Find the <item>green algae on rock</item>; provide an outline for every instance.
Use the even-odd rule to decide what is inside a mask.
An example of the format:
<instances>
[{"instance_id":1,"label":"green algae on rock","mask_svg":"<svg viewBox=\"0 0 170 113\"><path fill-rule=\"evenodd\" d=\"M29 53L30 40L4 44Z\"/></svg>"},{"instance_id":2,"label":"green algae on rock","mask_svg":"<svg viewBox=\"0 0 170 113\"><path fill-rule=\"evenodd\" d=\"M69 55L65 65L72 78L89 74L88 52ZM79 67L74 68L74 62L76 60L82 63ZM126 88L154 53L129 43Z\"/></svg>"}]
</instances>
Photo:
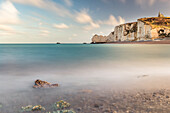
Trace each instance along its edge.
<instances>
[{"instance_id":1,"label":"green algae on rock","mask_svg":"<svg viewBox=\"0 0 170 113\"><path fill-rule=\"evenodd\" d=\"M29 106L21 107L22 112L27 111L32 111L33 106L31 105L27 105Z\"/></svg>"},{"instance_id":2,"label":"green algae on rock","mask_svg":"<svg viewBox=\"0 0 170 113\"><path fill-rule=\"evenodd\" d=\"M58 110L65 109L65 108L69 108L70 107L70 103L66 103L68 102L61 100L59 101L54 104L54 108Z\"/></svg>"},{"instance_id":3,"label":"green algae on rock","mask_svg":"<svg viewBox=\"0 0 170 113\"><path fill-rule=\"evenodd\" d=\"M28 111L36 111L45 110L45 108L40 105L33 106L31 105L27 105L29 106L21 107L21 112Z\"/></svg>"},{"instance_id":4,"label":"green algae on rock","mask_svg":"<svg viewBox=\"0 0 170 113\"><path fill-rule=\"evenodd\" d=\"M33 107L32 110L32 111L45 110L45 108L40 105L37 105Z\"/></svg>"}]
</instances>

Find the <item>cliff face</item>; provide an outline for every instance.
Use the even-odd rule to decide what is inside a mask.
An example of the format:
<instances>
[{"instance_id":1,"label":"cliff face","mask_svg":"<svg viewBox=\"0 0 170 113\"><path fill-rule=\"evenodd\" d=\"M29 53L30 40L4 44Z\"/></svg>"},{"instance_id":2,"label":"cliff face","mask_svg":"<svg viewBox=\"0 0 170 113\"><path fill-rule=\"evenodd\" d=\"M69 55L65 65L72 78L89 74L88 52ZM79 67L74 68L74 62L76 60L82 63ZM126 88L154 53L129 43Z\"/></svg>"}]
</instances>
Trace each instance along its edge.
<instances>
[{"instance_id":1,"label":"cliff face","mask_svg":"<svg viewBox=\"0 0 170 113\"><path fill-rule=\"evenodd\" d=\"M106 36L98 35L94 35L92 39L92 42L95 43L102 43L107 42L107 37Z\"/></svg>"},{"instance_id":2,"label":"cliff face","mask_svg":"<svg viewBox=\"0 0 170 113\"><path fill-rule=\"evenodd\" d=\"M153 40L157 38L170 37L170 17L166 17L161 16L161 17L143 18L137 20L139 21L136 22L123 24L115 27L114 31L112 32L107 36L100 36L96 35L92 38L92 42L95 43L112 42L129 41L140 41L149 40Z\"/></svg>"}]
</instances>

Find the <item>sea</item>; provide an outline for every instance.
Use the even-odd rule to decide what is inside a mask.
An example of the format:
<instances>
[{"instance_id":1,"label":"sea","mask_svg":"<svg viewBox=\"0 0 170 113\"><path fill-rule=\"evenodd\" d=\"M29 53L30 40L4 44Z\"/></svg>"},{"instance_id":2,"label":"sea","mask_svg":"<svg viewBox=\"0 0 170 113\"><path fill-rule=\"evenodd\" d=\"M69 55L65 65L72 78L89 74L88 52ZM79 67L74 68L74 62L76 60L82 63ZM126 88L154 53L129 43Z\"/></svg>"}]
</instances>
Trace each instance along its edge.
<instances>
[{"instance_id":1,"label":"sea","mask_svg":"<svg viewBox=\"0 0 170 113\"><path fill-rule=\"evenodd\" d=\"M169 88L170 84L170 45L162 44L140 44L73 44L1 44L0 47L0 104L1 104L7 107L11 106L15 108L15 104L18 103L17 106L23 103L26 104L38 104L36 101L32 102L43 93L44 98L50 98L49 94L50 95L60 94L60 95L73 93L77 92L81 90L96 90L100 91L113 89L116 90L121 90L132 89L130 90L144 89ZM32 87L37 79L43 80L52 83L58 83L60 87L51 89L35 89ZM5 111L5 108L2 110Z\"/></svg>"}]
</instances>

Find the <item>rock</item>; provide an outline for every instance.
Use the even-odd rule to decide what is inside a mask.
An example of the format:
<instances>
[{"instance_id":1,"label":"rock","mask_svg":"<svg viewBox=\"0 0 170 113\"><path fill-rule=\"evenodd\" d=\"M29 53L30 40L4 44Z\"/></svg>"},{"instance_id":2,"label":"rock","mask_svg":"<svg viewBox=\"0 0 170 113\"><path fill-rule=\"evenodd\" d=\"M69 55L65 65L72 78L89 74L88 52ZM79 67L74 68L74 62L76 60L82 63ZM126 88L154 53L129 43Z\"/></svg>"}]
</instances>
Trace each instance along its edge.
<instances>
[{"instance_id":1,"label":"rock","mask_svg":"<svg viewBox=\"0 0 170 113\"><path fill-rule=\"evenodd\" d=\"M44 81L37 79L35 82L35 86L34 84L33 88L47 88L58 87L58 84L52 84L45 81Z\"/></svg>"},{"instance_id":2,"label":"rock","mask_svg":"<svg viewBox=\"0 0 170 113\"><path fill-rule=\"evenodd\" d=\"M21 107L22 112L23 111L32 111L33 106L31 105L27 105L29 106Z\"/></svg>"},{"instance_id":3,"label":"rock","mask_svg":"<svg viewBox=\"0 0 170 113\"><path fill-rule=\"evenodd\" d=\"M138 78L142 78L150 76L148 75L143 75L141 76L136 77Z\"/></svg>"},{"instance_id":4,"label":"rock","mask_svg":"<svg viewBox=\"0 0 170 113\"><path fill-rule=\"evenodd\" d=\"M33 111L45 110L45 108L40 105L37 105L33 107L32 110Z\"/></svg>"},{"instance_id":5,"label":"rock","mask_svg":"<svg viewBox=\"0 0 170 113\"><path fill-rule=\"evenodd\" d=\"M54 104L55 109L59 110L63 109L68 108L70 107L70 103L68 103L65 101L62 100L57 102Z\"/></svg>"},{"instance_id":6,"label":"rock","mask_svg":"<svg viewBox=\"0 0 170 113\"><path fill-rule=\"evenodd\" d=\"M81 108L79 107L78 106L77 111L81 111Z\"/></svg>"},{"instance_id":7,"label":"rock","mask_svg":"<svg viewBox=\"0 0 170 113\"><path fill-rule=\"evenodd\" d=\"M29 106L21 107L22 112L27 111L36 111L45 110L45 108L40 105L33 106L31 105L27 105Z\"/></svg>"},{"instance_id":8,"label":"rock","mask_svg":"<svg viewBox=\"0 0 170 113\"><path fill-rule=\"evenodd\" d=\"M108 108L107 108L102 112L106 113L110 112L109 113L112 111Z\"/></svg>"},{"instance_id":9,"label":"rock","mask_svg":"<svg viewBox=\"0 0 170 113\"><path fill-rule=\"evenodd\" d=\"M95 109L96 108L99 108L99 105L98 104L94 104Z\"/></svg>"},{"instance_id":10,"label":"rock","mask_svg":"<svg viewBox=\"0 0 170 113\"><path fill-rule=\"evenodd\" d=\"M166 96L166 98L169 98L169 96Z\"/></svg>"},{"instance_id":11,"label":"rock","mask_svg":"<svg viewBox=\"0 0 170 113\"><path fill-rule=\"evenodd\" d=\"M98 35L94 35L92 39L92 43L105 43L107 41L107 37L106 36Z\"/></svg>"}]
</instances>

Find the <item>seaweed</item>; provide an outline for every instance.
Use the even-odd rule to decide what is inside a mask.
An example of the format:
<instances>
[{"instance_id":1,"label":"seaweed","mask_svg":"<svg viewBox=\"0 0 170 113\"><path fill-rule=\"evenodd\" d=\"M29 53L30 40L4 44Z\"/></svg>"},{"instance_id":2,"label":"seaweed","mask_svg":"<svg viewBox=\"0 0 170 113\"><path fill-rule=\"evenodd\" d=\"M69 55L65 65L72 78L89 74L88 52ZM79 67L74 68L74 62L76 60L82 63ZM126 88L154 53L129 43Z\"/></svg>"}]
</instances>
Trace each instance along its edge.
<instances>
[{"instance_id":1,"label":"seaweed","mask_svg":"<svg viewBox=\"0 0 170 113\"><path fill-rule=\"evenodd\" d=\"M28 111L34 111L45 110L45 108L40 105L33 106L31 105L27 105L29 106L21 107L21 112Z\"/></svg>"},{"instance_id":2,"label":"seaweed","mask_svg":"<svg viewBox=\"0 0 170 113\"><path fill-rule=\"evenodd\" d=\"M65 108L69 108L70 107L70 103L66 103L68 102L61 100L59 101L54 104L54 108L58 110L65 109Z\"/></svg>"},{"instance_id":3,"label":"seaweed","mask_svg":"<svg viewBox=\"0 0 170 113\"><path fill-rule=\"evenodd\" d=\"M75 111L71 110L56 110L58 111L53 111L53 113L77 113Z\"/></svg>"}]
</instances>

